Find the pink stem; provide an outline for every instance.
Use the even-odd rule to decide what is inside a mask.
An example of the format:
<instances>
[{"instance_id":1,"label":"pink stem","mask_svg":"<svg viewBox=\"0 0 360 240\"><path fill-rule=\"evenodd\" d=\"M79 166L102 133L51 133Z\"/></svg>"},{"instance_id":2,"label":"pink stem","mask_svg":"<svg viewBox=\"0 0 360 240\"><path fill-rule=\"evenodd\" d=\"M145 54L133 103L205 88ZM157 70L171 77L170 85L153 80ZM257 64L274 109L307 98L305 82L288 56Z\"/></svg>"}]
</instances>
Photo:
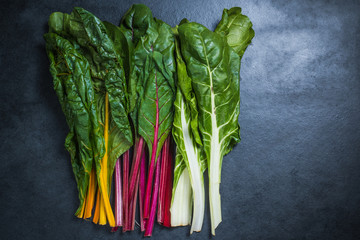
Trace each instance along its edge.
<instances>
[{"instance_id":1,"label":"pink stem","mask_svg":"<svg viewBox=\"0 0 360 240\"><path fill-rule=\"evenodd\" d=\"M129 193L128 191L130 201L132 201L133 198L135 193L135 188L137 177L137 175L139 171L140 162L142 154L142 153L144 150L144 141L143 137L139 136L141 137L136 141L136 143L134 151L134 156L130 173L129 186Z\"/></svg>"},{"instance_id":2,"label":"pink stem","mask_svg":"<svg viewBox=\"0 0 360 240\"><path fill-rule=\"evenodd\" d=\"M168 158L169 146L169 142L170 136L168 136L168 137L165 141L162 150L162 156L161 167L159 192L158 207L157 219L158 223L162 224L164 222L165 204L165 195L167 179Z\"/></svg>"},{"instance_id":3,"label":"pink stem","mask_svg":"<svg viewBox=\"0 0 360 240\"><path fill-rule=\"evenodd\" d=\"M159 156L156 164L155 179L154 189L153 191L151 205L151 209L148 221L146 224L145 236L151 236L154 224L155 217L156 211L157 202L158 198L159 187L160 177L160 169L161 157Z\"/></svg>"},{"instance_id":4,"label":"pink stem","mask_svg":"<svg viewBox=\"0 0 360 240\"><path fill-rule=\"evenodd\" d=\"M145 222L143 218L143 210L145 194L145 190L146 172L146 155L144 150L141 158L140 171L139 196L139 200L140 218L141 231L145 231Z\"/></svg>"},{"instance_id":5,"label":"pink stem","mask_svg":"<svg viewBox=\"0 0 360 240\"><path fill-rule=\"evenodd\" d=\"M128 231L128 208L129 210L128 202L129 198L128 197L128 186L129 168L129 150L125 152L123 156L123 192L123 212L124 210L123 219L123 232Z\"/></svg>"},{"instance_id":6,"label":"pink stem","mask_svg":"<svg viewBox=\"0 0 360 240\"><path fill-rule=\"evenodd\" d=\"M163 226L167 227L171 227L171 214L170 210L171 204L172 195L173 177L172 175L173 171L172 154L170 140L169 143L169 150L168 155L167 176L165 202L164 220L163 225Z\"/></svg>"},{"instance_id":7,"label":"pink stem","mask_svg":"<svg viewBox=\"0 0 360 240\"><path fill-rule=\"evenodd\" d=\"M136 180L135 189L135 193L134 197L131 202L130 204L129 213L129 218L130 216L129 223L129 228L130 230L134 230L135 224L135 218L136 208L138 192L139 180L140 176L140 172L139 170L137 176Z\"/></svg>"},{"instance_id":8,"label":"pink stem","mask_svg":"<svg viewBox=\"0 0 360 240\"><path fill-rule=\"evenodd\" d=\"M150 206L150 200L152 185L155 165L157 149L158 147L158 141L159 121L159 103L158 96L157 77L155 73L156 93L156 120L154 130L154 137L153 142L151 159L150 164L148 171L149 172L147 181L144 208L144 218L147 219L149 218Z\"/></svg>"},{"instance_id":9,"label":"pink stem","mask_svg":"<svg viewBox=\"0 0 360 240\"><path fill-rule=\"evenodd\" d=\"M116 226L122 226L123 220L123 210L122 195L121 176L121 171L120 156L119 158L116 162L115 169L115 216Z\"/></svg>"}]
</instances>

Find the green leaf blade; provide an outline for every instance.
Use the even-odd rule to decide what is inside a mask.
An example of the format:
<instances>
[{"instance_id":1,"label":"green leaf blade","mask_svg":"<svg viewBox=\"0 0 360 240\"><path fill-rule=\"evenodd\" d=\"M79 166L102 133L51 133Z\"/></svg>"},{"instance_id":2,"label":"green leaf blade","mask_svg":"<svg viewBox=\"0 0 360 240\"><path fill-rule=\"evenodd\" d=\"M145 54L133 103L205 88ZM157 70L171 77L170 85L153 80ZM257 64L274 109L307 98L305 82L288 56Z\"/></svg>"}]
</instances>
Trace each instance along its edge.
<instances>
[{"instance_id":1,"label":"green leaf blade","mask_svg":"<svg viewBox=\"0 0 360 240\"><path fill-rule=\"evenodd\" d=\"M241 8L236 7L229 9L224 9L223 13L222 18L215 30L215 32L225 37L229 46L233 48L236 53L241 57L242 57L246 49L251 42L252 38L256 35L252 27L252 23L249 18L241 13Z\"/></svg>"},{"instance_id":2,"label":"green leaf blade","mask_svg":"<svg viewBox=\"0 0 360 240\"><path fill-rule=\"evenodd\" d=\"M91 80L89 65L88 61L79 53L71 42L54 33L49 33L44 35L47 51L50 61L50 71L54 80L54 88L57 94L67 121L70 131L65 142L65 148L69 151L71 158L74 175L78 185L80 205L75 215L79 214L86 195L87 188L89 181L89 177L93 164L93 159L101 159L105 152L104 145L104 141L101 134L95 107L93 104L95 96Z\"/></svg>"}]
</instances>

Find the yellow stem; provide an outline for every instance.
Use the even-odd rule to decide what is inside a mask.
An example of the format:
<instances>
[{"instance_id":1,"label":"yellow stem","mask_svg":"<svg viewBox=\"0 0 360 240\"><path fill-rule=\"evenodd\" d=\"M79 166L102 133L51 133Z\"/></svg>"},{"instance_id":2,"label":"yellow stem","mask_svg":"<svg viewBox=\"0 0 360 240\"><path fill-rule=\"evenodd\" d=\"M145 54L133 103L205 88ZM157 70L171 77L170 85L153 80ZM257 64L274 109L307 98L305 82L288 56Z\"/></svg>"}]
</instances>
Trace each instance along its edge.
<instances>
[{"instance_id":1,"label":"yellow stem","mask_svg":"<svg viewBox=\"0 0 360 240\"><path fill-rule=\"evenodd\" d=\"M100 179L100 183L101 195L103 200L103 204L105 209L107 219L111 227L115 227L115 220L114 215L112 211L109 199L108 188L107 178L108 150L108 141L109 119L109 104L108 95L106 92L105 99L105 125L104 129L105 149L105 153L101 164Z\"/></svg>"},{"instance_id":2,"label":"yellow stem","mask_svg":"<svg viewBox=\"0 0 360 240\"><path fill-rule=\"evenodd\" d=\"M106 220L106 215L104 201L102 198L100 201L100 211L99 224L102 225L106 225L107 221Z\"/></svg>"}]
</instances>

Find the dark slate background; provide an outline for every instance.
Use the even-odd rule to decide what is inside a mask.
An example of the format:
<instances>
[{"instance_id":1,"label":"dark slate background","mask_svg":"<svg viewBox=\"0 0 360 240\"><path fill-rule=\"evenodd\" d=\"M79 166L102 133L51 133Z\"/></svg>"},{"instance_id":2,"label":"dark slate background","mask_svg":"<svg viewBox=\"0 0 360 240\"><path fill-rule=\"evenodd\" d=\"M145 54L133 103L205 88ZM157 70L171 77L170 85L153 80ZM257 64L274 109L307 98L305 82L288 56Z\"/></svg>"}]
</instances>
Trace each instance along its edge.
<instances>
[{"instance_id":1,"label":"dark slate background","mask_svg":"<svg viewBox=\"0 0 360 240\"><path fill-rule=\"evenodd\" d=\"M184 17L203 24L213 30L221 17L222 9L240 5L253 22L256 36L244 55L241 72L241 113L240 118L242 142L224 159L221 190L222 198L223 221L217 229L215 239L360 239L360 13L360 1L247 1L168 1L153 0L145 2L153 11L153 15L174 26ZM77 219L73 215L78 205L76 184L72 174L69 156L63 146L68 129L52 86L52 80L48 70L49 65L42 36L47 30L47 19L52 11L70 12L74 6L81 6L102 19L118 24L121 17L133 2L116 0L110 1L23 1L1 1L0 28L0 77L1 81L0 94L0 210L1 218L0 229L1 239L137 239L142 237L138 230L130 234L110 233L108 229ZM185 239L189 237L189 227L167 229L155 225L153 239ZM190 239L208 239L210 230L208 204L202 233L193 233Z\"/></svg>"}]
</instances>

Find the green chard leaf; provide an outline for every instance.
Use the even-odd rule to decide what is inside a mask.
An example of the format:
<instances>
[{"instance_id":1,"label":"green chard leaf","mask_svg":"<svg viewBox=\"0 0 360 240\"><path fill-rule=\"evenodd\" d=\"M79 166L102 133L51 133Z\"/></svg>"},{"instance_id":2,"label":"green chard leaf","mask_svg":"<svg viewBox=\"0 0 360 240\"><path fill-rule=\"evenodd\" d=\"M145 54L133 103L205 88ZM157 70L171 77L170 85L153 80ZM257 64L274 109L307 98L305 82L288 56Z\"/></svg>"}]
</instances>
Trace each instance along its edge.
<instances>
[{"instance_id":1,"label":"green chard leaf","mask_svg":"<svg viewBox=\"0 0 360 240\"><path fill-rule=\"evenodd\" d=\"M221 174L221 168L223 156L227 154L235 144L240 141L240 130L238 122L240 98L239 93L239 82L240 58L227 43L225 38L196 23L185 23L179 26L179 33L181 48L181 52L187 66L187 72L192 81L192 86L194 90L197 101L199 112L199 126L207 159L209 174L209 194L212 230L212 234L215 235L215 229L221 221L221 203L219 189Z\"/></svg>"},{"instance_id":2,"label":"green chard leaf","mask_svg":"<svg viewBox=\"0 0 360 240\"><path fill-rule=\"evenodd\" d=\"M54 88L59 99L69 127L70 131L66 138L65 145L70 154L73 170L78 186L80 205L75 215L80 214L88 186L90 173L93 165L93 161L100 161L105 152L104 141L100 127L96 106L94 103L95 99L95 91L91 80L90 67L87 59L82 56L71 42L54 33L48 33L44 35L46 42L46 48L50 63L50 70L54 83Z\"/></svg>"},{"instance_id":3,"label":"green chard leaf","mask_svg":"<svg viewBox=\"0 0 360 240\"><path fill-rule=\"evenodd\" d=\"M141 4L136 4L131 7L122 20L121 28L128 41L132 43L134 47L131 59L132 68L130 74L129 84L128 82L130 97L130 109L136 132L143 137L147 144L151 153L155 142L156 145L156 159L167 136L170 133L173 119L173 104L175 96L175 85L174 81L175 77L174 41L174 37L170 26L158 19L154 19L149 8Z\"/></svg>"},{"instance_id":4,"label":"green chard leaf","mask_svg":"<svg viewBox=\"0 0 360 240\"><path fill-rule=\"evenodd\" d=\"M58 13L54 13L50 16L49 23L49 34L55 34L70 43L77 52L79 57L78 61L86 61L86 65L87 69L82 69L76 77L80 80L87 77L91 82L91 91L87 89L92 95L92 98L87 98L83 101L90 101L94 109L96 126L89 126L91 132L97 132L89 137L93 144L92 148L101 149L101 152L93 154L90 166L95 165L98 185L104 202L106 216L110 226L115 226L115 221L109 200L111 188L112 175L117 159L121 155L131 147L133 142L131 129L128 117L129 109L129 99L127 93L126 73L123 66L123 57L127 64L126 54L123 50L128 50L127 46L121 44L127 42L125 37L119 28L109 23L103 23L91 13L81 8L75 8L71 14ZM79 139L70 137L73 135L71 131L66 141L68 148L72 155L76 156L84 148L78 148L74 151L76 144L80 143ZM86 186L82 187L81 203L84 202ZM58 51L56 47L52 47L48 44L52 52ZM69 111L70 106L66 106L64 112ZM58 94L61 103L63 101L60 93ZM88 186L88 174L85 180ZM69 124L70 129L73 127ZM73 113L77 118L76 113Z\"/></svg>"},{"instance_id":5,"label":"green chard leaf","mask_svg":"<svg viewBox=\"0 0 360 240\"><path fill-rule=\"evenodd\" d=\"M192 86L191 81L192 81L187 72L187 68L185 63L181 54L180 45L180 41L178 35L178 31L175 27L175 33L177 37L175 41L176 51L176 56L177 78L177 83L185 100L188 107L190 111L189 113L191 117L190 119L191 131L192 136L194 137L197 144L202 145L202 143L199 131L199 123L198 116L197 101ZM185 22L184 18L181 22Z\"/></svg>"},{"instance_id":6,"label":"green chard leaf","mask_svg":"<svg viewBox=\"0 0 360 240\"><path fill-rule=\"evenodd\" d=\"M133 44L133 49L131 57L131 66L130 77L128 81L128 91L130 95L130 115L134 124L135 131L137 136L141 136L147 144L149 151L149 163L144 204L143 218L153 218L154 214L150 216L150 199L155 171L155 165L165 140L171 131L173 119L173 104L175 97L175 81L174 36L170 26L160 20L153 18L152 14L149 8L141 4L133 5L122 20L121 28L129 43ZM148 227L145 234L149 234L149 229Z\"/></svg>"},{"instance_id":7,"label":"green chard leaf","mask_svg":"<svg viewBox=\"0 0 360 240\"><path fill-rule=\"evenodd\" d=\"M141 80L141 77L143 73L144 61L141 57L146 57L146 51L144 56L141 56L137 50L137 55L135 55L134 50L138 45L141 38L148 35L147 31L153 21L152 13L149 8L142 4L134 4L125 14L122 18L120 28L126 40L127 52L127 66L126 70L127 74L129 99L129 105L130 113L134 126L137 135L137 123L138 125L137 117L139 105L139 94L143 91L141 91L143 83Z\"/></svg>"},{"instance_id":8,"label":"green chard leaf","mask_svg":"<svg viewBox=\"0 0 360 240\"><path fill-rule=\"evenodd\" d=\"M215 30L215 32L223 36L227 39L227 42L241 58L243 55L247 47L251 42L252 38L256 35L252 27L252 23L248 17L241 14L241 8L236 7L229 9L224 9L223 12L222 18Z\"/></svg>"},{"instance_id":9,"label":"green chard leaf","mask_svg":"<svg viewBox=\"0 0 360 240\"><path fill-rule=\"evenodd\" d=\"M109 23L104 23L92 14L81 8L74 8L74 10L70 15L61 13L54 13L50 18L49 24L50 30L74 41L81 54L88 60L90 67L91 77L95 91L95 99L98 118L100 119L102 132L104 132L105 118L105 95L108 94L110 109L108 151L109 159L107 163L108 167L108 186L111 186L112 173L117 159L121 155L131 147L133 142L131 129L128 117L129 107L129 103L127 93L127 86L121 53L122 51L122 42L127 41L119 28ZM98 177L101 169L100 161L96 162ZM62 20L63 26L58 22Z\"/></svg>"}]
</instances>

